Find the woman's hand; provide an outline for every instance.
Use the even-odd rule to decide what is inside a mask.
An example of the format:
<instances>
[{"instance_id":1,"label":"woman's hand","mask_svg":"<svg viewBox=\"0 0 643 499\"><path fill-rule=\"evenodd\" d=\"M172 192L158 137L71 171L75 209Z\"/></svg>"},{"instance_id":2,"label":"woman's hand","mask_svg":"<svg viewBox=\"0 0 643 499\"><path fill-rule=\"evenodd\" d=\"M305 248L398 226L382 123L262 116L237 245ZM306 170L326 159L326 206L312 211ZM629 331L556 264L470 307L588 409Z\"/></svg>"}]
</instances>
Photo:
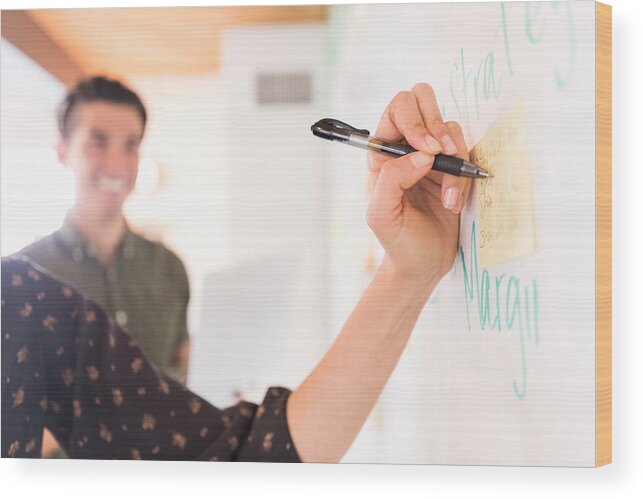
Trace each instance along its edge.
<instances>
[{"instance_id":1,"label":"woman's hand","mask_svg":"<svg viewBox=\"0 0 643 499\"><path fill-rule=\"evenodd\" d=\"M443 122L433 90L428 84L419 83L409 92L399 92L389 104L381 117L376 136L390 141L404 141L419 151L396 159L390 159L380 154L369 152L369 168L374 181L373 195L367 213L367 222L386 251L384 264L400 276L422 283L436 283L451 269L456 254L459 226L459 215L468 197L471 185L470 179L430 171L437 153L458 156L468 161L469 155L461 128L455 121Z\"/></svg>"}]
</instances>

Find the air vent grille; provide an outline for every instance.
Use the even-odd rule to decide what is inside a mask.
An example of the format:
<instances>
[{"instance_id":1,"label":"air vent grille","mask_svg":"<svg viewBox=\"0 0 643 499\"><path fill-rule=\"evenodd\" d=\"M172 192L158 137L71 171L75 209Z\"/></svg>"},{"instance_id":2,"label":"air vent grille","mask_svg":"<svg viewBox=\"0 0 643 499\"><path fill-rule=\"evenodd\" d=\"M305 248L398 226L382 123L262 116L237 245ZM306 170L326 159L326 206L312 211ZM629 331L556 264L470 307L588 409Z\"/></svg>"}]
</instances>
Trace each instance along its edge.
<instances>
[{"instance_id":1,"label":"air vent grille","mask_svg":"<svg viewBox=\"0 0 643 499\"><path fill-rule=\"evenodd\" d=\"M257 73L256 86L257 104L262 105L289 104L307 104L311 103L312 97L312 79L310 74L301 72L285 73Z\"/></svg>"}]
</instances>

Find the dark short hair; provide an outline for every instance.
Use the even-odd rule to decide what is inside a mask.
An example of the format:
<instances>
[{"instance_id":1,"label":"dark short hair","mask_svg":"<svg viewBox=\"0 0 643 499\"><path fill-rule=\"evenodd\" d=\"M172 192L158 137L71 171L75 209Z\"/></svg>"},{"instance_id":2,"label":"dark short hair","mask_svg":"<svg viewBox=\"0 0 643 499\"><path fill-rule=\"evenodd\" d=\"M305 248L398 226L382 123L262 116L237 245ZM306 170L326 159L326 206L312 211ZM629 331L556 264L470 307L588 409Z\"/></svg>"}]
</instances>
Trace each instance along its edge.
<instances>
[{"instance_id":1,"label":"dark short hair","mask_svg":"<svg viewBox=\"0 0 643 499\"><path fill-rule=\"evenodd\" d=\"M59 130L63 138L67 138L71 131L70 118L75 107L82 103L102 101L133 107L139 114L142 120L143 130L145 129L146 121L147 117L145 108L141 100L135 92L125 86L120 81L109 79L103 76L95 76L79 81L77 84L68 94L60 106L58 112L58 122Z\"/></svg>"}]
</instances>

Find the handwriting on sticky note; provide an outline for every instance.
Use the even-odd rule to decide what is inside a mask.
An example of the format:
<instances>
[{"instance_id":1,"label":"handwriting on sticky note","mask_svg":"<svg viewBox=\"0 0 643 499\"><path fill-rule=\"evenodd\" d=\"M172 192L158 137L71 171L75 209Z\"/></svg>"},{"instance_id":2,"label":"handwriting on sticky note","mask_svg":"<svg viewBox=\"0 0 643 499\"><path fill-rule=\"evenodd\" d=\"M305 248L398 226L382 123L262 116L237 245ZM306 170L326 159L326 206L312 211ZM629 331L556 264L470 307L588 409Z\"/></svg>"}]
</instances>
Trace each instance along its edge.
<instances>
[{"instance_id":1,"label":"handwriting on sticky note","mask_svg":"<svg viewBox=\"0 0 643 499\"><path fill-rule=\"evenodd\" d=\"M488 130L485 135L474 148L471 155L472 161L493 173L494 177L476 182L476 190L479 224L478 238L480 261L483 266L493 265L531 253L537 248L536 225L531 164L526 121L522 104L517 104Z\"/></svg>"},{"instance_id":2,"label":"handwriting on sticky note","mask_svg":"<svg viewBox=\"0 0 643 499\"><path fill-rule=\"evenodd\" d=\"M500 263L534 252L537 248L536 223L529 144L527 138L527 128L523 105L519 103L514 106L495 123L473 149L471 156L472 161L493 173L493 178L476 182L476 191L479 225L478 239L480 262L484 267Z\"/></svg>"}]
</instances>

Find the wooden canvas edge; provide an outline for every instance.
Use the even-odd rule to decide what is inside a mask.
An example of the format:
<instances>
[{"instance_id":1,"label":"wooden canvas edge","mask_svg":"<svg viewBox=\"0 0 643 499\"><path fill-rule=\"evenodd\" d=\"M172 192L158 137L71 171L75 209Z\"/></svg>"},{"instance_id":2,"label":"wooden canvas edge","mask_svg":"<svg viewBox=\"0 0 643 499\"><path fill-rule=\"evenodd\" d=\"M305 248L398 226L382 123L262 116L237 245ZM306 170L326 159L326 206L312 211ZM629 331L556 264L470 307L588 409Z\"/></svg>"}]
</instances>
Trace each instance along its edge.
<instances>
[{"instance_id":1,"label":"wooden canvas edge","mask_svg":"<svg viewBox=\"0 0 643 499\"><path fill-rule=\"evenodd\" d=\"M612 163L612 117L611 97L612 91L612 57L612 6L596 2L596 59L595 63L596 79L596 125L595 129L596 165L596 289L596 344L595 453L595 466L599 467L612 462L612 307L611 268L612 263L611 238L612 201L611 197L612 181L611 177Z\"/></svg>"}]
</instances>

